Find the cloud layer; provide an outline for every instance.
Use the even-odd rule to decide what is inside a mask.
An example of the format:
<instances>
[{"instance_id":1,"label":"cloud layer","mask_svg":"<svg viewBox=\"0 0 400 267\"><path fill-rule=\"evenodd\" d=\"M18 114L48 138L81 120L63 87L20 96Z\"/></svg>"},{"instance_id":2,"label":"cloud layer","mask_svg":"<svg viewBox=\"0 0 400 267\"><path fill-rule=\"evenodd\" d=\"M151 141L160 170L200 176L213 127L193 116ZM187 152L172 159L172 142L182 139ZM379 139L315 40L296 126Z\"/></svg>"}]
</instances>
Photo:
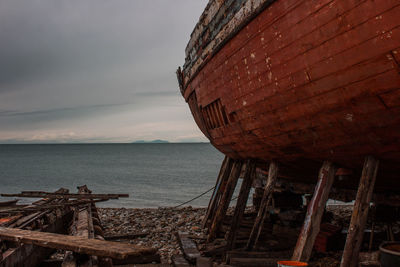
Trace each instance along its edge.
<instances>
[{"instance_id":1,"label":"cloud layer","mask_svg":"<svg viewBox=\"0 0 400 267\"><path fill-rule=\"evenodd\" d=\"M195 125L188 108L180 95L175 77L175 69L184 62L184 49L194 26L206 4L207 0L175 0L171 1L151 0L88 0L82 1L72 0L1 0L0 8L0 142L124 142L139 139L168 139L172 141L204 141L205 139Z\"/></svg>"}]
</instances>

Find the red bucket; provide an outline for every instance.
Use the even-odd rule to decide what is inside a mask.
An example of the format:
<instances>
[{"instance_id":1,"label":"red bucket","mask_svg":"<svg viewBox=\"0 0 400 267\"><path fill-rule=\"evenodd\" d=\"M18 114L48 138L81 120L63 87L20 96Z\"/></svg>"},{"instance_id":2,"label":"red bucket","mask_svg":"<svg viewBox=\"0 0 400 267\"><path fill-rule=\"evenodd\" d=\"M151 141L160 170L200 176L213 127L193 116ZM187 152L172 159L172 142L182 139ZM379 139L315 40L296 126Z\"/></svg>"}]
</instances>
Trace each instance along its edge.
<instances>
[{"instance_id":1,"label":"red bucket","mask_svg":"<svg viewBox=\"0 0 400 267\"><path fill-rule=\"evenodd\" d=\"M285 267L302 266L308 266L308 264L304 262L294 261L279 261L277 262L278 266L279 267Z\"/></svg>"}]
</instances>

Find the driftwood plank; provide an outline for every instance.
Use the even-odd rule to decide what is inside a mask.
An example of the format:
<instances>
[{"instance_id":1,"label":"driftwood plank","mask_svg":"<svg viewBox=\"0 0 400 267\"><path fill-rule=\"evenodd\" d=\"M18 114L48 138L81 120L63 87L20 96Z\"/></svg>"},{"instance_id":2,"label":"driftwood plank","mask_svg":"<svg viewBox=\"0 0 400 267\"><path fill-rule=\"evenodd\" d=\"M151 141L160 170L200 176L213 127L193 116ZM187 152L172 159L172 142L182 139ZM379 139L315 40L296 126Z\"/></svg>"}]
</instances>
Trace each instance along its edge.
<instances>
[{"instance_id":1,"label":"driftwood plank","mask_svg":"<svg viewBox=\"0 0 400 267\"><path fill-rule=\"evenodd\" d=\"M68 250L76 252L76 253L115 258L120 259L124 259L130 256L138 256L156 253L156 249L132 245L130 244L107 241L86 238L81 236L71 236L51 233L23 230L10 228L0 227L0 238L6 240L36 245L49 248Z\"/></svg>"},{"instance_id":2,"label":"driftwood plank","mask_svg":"<svg viewBox=\"0 0 400 267\"><path fill-rule=\"evenodd\" d=\"M185 258L191 263L195 264L196 263L196 259L201 256L199 251L198 251L196 243L191 239L189 238L189 234L186 232L182 232L178 231L177 236L180 246Z\"/></svg>"},{"instance_id":3,"label":"driftwood plank","mask_svg":"<svg viewBox=\"0 0 400 267\"><path fill-rule=\"evenodd\" d=\"M246 250L252 250L256 244L262 231L263 225L267 215L267 208L270 203L275 185L278 173L278 166L276 162L271 162L269 168L268 177L267 182L265 186L263 197L262 196L260 207L249 238L246 248Z\"/></svg>"},{"instance_id":4,"label":"driftwood plank","mask_svg":"<svg viewBox=\"0 0 400 267\"><path fill-rule=\"evenodd\" d=\"M378 160L371 156L367 156L365 160L361 177L354 206L344 250L340 267L352 267L358 265L358 257L360 250L364 232L367 220L369 207L371 200L376 179L379 164Z\"/></svg>"},{"instance_id":5,"label":"driftwood plank","mask_svg":"<svg viewBox=\"0 0 400 267\"><path fill-rule=\"evenodd\" d=\"M208 237L207 242L212 242L215 238L228 209L231 200L239 178L243 164L242 161L235 161L231 170L225 189L223 193L216 212L213 219L210 229Z\"/></svg>"},{"instance_id":6,"label":"driftwood plank","mask_svg":"<svg viewBox=\"0 0 400 267\"><path fill-rule=\"evenodd\" d=\"M232 250L234 247L236 239L237 230L244 213L246 206L251 186L255 176L255 164L252 160L248 160L246 164L246 168L245 173L242 184L240 190L239 195L231 224L231 225L227 240L227 247L226 245L227 250Z\"/></svg>"},{"instance_id":7,"label":"driftwood plank","mask_svg":"<svg viewBox=\"0 0 400 267\"><path fill-rule=\"evenodd\" d=\"M298 238L296 246L293 254L292 259L298 261L308 261L311 255L315 240L320 230L320 226L323 213L325 209L326 203L329 197L330 190L332 186L336 172L336 168L331 161L325 161L322 166L319 172L318 180L312 199L308 205L307 212L302 229Z\"/></svg>"}]
</instances>

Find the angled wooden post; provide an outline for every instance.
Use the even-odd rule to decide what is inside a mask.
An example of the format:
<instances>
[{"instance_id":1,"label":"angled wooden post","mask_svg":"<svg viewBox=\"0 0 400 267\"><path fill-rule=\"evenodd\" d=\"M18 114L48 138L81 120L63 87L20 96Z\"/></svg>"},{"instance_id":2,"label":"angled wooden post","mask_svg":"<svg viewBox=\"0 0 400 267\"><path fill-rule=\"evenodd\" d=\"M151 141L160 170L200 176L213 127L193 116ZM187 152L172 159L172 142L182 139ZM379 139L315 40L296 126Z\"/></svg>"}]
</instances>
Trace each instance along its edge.
<instances>
[{"instance_id":1,"label":"angled wooden post","mask_svg":"<svg viewBox=\"0 0 400 267\"><path fill-rule=\"evenodd\" d=\"M303 261L308 261L311 255L315 240L320 230L320 225L322 217L329 195L329 193L333 183L336 169L331 161L325 161L322 166L319 172L318 181L314 191L313 197L308 205L307 211L303 226L299 236L297 242L292 258L292 260Z\"/></svg>"},{"instance_id":2,"label":"angled wooden post","mask_svg":"<svg viewBox=\"0 0 400 267\"><path fill-rule=\"evenodd\" d=\"M275 185L278 173L278 166L276 162L272 161L269 166L268 176L260 206L257 216L250 235L246 248L246 250L252 250L256 244L258 240L264 224L265 219L267 215L267 208L269 205Z\"/></svg>"},{"instance_id":3,"label":"angled wooden post","mask_svg":"<svg viewBox=\"0 0 400 267\"><path fill-rule=\"evenodd\" d=\"M239 194L231 225L227 239L227 245L226 247L227 251L232 250L234 247L236 239L236 233L243 216L251 187L255 176L255 162L249 159L246 163L246 169L245 173Z\"/></svg>"},{"instance_id":4,"label":"angled wooden post","mask_svg":"<svg viewBox=\"0 0 400 267\"><path fill-rule=\"evenodd\" d=\"M215 215L211 224L209 234L206 242L210 242L214 240L225 216L228 208L238 181L241 172L242 166L242 161L238 160L233 163L233 166L231 172L224 191L216 211Z\"/></svg>"},{"instance_id":5,"label":"angled wooden post","mask_svg":"<svg viewBox=\"0 0 400 267\"><path fill-rule=\"evenodd\" d=\"M358 259L365 228L367 220L369 207L371 200L376 179L379 164L378 160L371 156L367 156L365 160L361 177L353 210L353 211L349 228L340 267L355 267L358 263Z\"/></svg>"},{"instance_id":6,"label":"angled wooden post","mask_svg":"<svg viewBox=\"0 0 400 267\"><path fill-rule=\"evenodd\" d=\"M233 161L232 159L226 156L225 157L221 166L219 174L216 183L212 196L211 196L207 211L202 223L202 228L204 228L208 226L209 221L214 213L218 203L221 196L224 191L225 183L229 176Z\"/></svg>"}]
</instances>

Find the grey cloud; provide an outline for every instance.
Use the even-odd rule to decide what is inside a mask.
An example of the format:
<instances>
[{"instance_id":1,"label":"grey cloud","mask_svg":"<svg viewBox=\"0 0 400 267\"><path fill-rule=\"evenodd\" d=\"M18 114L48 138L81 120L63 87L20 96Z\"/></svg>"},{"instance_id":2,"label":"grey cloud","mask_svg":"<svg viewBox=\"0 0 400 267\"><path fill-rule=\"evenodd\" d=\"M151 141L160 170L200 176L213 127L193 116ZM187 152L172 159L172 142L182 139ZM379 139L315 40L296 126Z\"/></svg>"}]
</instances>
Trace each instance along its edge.
<instances>
[{"instance_id":1,"label":"grey cloud","mask_svg":"<svg viewBox=\"0 0 400 267\"><path fill-rule=\"evenodd\" d=\"M179 114L189 112L180 94L175 76L176 67L183 64L185 47L193 28L208 0L111 0L0 0L0 138L15 134L30 135L30 130L53 131L67 127L77 132L82 125L100 134L104 131L104 140L107 140L107 118L111 116L114 121L127 120L123 115L129 110L138 114L135 118L140 118L142 123L147 117L150 123L161 123L168 114L159 110L167 110L172 106L180 109ZM193 125L192 117L179 117L183 124ZM115 128L115 132L121 135L136 134L127 130ZM136 121L119 121L119 125L132 124ZM102 118L103 129L99 124L95 118ZM149 106L162 107L152 111ZM199 133L187 132L190 136Z\"/></svg>"}]
</instances>

